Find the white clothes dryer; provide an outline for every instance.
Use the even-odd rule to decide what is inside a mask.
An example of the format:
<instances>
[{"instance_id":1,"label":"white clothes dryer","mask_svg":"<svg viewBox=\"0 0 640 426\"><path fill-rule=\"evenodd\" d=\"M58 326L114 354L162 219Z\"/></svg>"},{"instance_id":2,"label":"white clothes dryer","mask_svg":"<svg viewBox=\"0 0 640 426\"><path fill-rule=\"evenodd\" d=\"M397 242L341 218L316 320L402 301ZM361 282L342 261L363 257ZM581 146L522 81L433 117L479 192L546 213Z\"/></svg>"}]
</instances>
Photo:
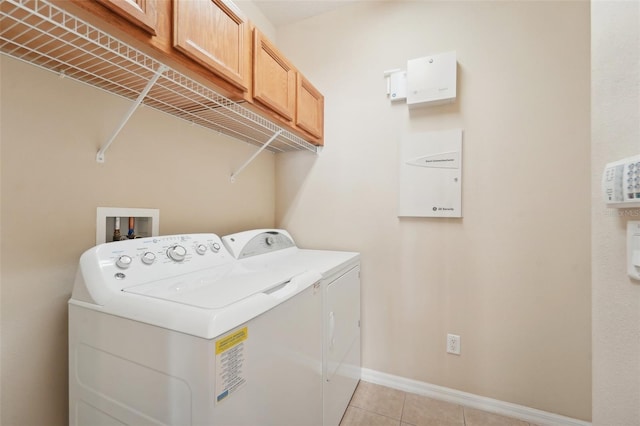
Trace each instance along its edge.
<instances>
[{"instance_id":1,"label":"white clothes dryer","mask_svg":"<svg viewBox=\"0 0 640 426\"><path fill-rule=\"evenodd\" d=\"M298 248L290 234L286 230L272 229L257 229L226 236L221 238L231 254L240 261L245 268L255 273L266 272L283 268L290 268L299 273L312 270L320 273L323 298L322 309L323 339L323 361L322 365L323 387L323 426L338 426L361 377L360 338L360 254L355 252L304 249Z\"/></svg>"},{"instance_id":2,"label":"white clothes dryer","mask_svg":"<svg viewBox=\"0 0 640 426\"><path fill-rule=\"evenodd\" d=\"M248 267L231 255L218 236L211 234L192 234L135 239L103 244L88 250L81 257L69 308L69 416L71 425L252 425L321 425L323 416L322 305L322 274L300 264L290 265L282 263L257 270Z\"/></svg>"}]
</instances>

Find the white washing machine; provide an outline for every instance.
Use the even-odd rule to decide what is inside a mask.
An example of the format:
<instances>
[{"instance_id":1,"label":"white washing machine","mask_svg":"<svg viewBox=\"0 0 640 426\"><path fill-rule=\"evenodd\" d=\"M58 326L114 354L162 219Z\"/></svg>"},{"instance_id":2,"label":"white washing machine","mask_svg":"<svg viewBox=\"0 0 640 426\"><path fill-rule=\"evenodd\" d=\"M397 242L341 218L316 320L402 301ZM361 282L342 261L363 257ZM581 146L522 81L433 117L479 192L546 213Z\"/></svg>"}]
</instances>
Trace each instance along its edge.
<instances>
[{"instance_id":1,"label":"white washing machine","mask_svg":"<svg viewBox=\"0 0 640 426\"><path fill-rule=\"evenodd\" d=\"M281 268L291 268L299 273L306 271L316 271L322 274L321 282L323 297L322 317L323 321L323 426L338 426L356 387L361 375L360 342L360 257L358 253L353 252L301 249L297 247L289 233L283 230L273 229L261 229L243 232L223 237L223 242L233 256L237 258L247 269L255 273L270 273Z\"/></svg>"},{"instance_id":2,"label":"white washing machine","mask_svg":"<svg viewBox=\"0 0 640 426\"><path fill-rule=\"evenodd\" d=\"M86 251L81 257L69 309L69 413L71 425L253 425L321 425L323 417L322 274L304 265L283 263L259 270L249 268L229 253L218 236L212 233L144 238L103 244ZM269 250L254 258L269 256Z\"/></svg>"}]
</instances>

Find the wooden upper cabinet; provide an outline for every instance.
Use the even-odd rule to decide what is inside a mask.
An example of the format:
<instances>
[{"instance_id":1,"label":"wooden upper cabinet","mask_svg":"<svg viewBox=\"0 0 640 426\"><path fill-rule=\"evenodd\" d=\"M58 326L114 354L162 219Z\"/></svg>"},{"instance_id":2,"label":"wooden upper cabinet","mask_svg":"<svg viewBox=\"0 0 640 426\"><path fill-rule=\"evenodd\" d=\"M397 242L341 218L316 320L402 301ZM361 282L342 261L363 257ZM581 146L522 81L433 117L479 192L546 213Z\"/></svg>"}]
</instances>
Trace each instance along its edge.
<instances>
[{"instance_id":1,"label":"wooden upper cabinet","mask_svg":"<svg viewBox=\"0 0 640 426\"><path fill-rule=\"evenodd\" d=\"M224 0L174 0L173 4L174 24L173 30L174 38L174 47L243 91L247 91L250 85L251 59L251 35L248 21L232 3Z\"/></svg>"},{"instance_id":2,"label":"wooden upper cabinet","mask_svg":"<svg viewBox=\"0 0 640 426\"><path fill-rule=\"evenodd\" d=\"M157 33L157 19L158 7L157 0L97 0L97 1L132 23L138 26L147 32L155 36Z\"/></svg>"},{"instance_id":3,"label":"wooden upper cabinet","mask_svg":"<svg viewBox=\"0 0 640 426\"><path fill-rule=\"evenodd\" d=\"M213 90L234 101L246 102L245 107L312 144L322 145L324 136L324 97L264 35L252 25L230 0L52 0L71 13L134 46L161 62L190 77L194 76L208 81Z\"/></svg>"},{"instance_id":4,"label":"wooden upper cabinet","mask_svg":"<svg viewBox=\"0 0 640 426\"><path fill-rule=\"evenodd\" d=\"M316 138L322 139L324 128L324 97L302 74L297 73L297 89L296 118L295 125L309 133Z\"/></svg>"},{"instance_id":5,"label":"wooden upper cabinet","mask_svg":"<svg viewBox=\"0 0 640 426\"><path fill-rule=\"evenodd\" d=\"M253 98L270 109L289 121L293 121L295 113L296 70L291 64L257 28L254 31L253 60Z\"/></svg>"}]
</instances>

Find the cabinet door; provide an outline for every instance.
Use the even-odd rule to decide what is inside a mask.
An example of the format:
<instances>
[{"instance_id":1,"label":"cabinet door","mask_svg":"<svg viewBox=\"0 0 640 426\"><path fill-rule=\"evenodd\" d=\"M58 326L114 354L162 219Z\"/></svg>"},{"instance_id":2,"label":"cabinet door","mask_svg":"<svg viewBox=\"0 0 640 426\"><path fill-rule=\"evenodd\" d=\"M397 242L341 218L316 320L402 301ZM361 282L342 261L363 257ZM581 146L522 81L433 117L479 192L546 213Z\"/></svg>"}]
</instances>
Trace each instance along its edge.
<instances>
[{"instance_id":1,"label":"cabinet door","mask_svg":"<svg viewBox=\"0 0 640 426\"><path fill-rule=\"evenodd\" d=\"M246 92L249 86L251 53L249 24L247 20L233 4L225 0L174 0L174 47L186 55L195 60L240 89Z\"/></svg>"},{"instance_id":2,"label":"cabinet door","mask_svg":"<svg viewBox=\"0 0 640 426\"><path fill-rule=\"evenodd\" d=\"M308 132L312 135L318 138L322 138L324 123L323 119L324 109L324 97L305 77L298 73L297 82L296 120L295 125Z\"/></svg>"},{"instance_id":3,"label":"cabinet door","mask_svg":"<svg viewBox=\"0 0 640 426\"><path fill-rule=\"evenodd\" d=\"M259 30L254 29L254 87L254 99L258 101L289 121L293 121L295 109L296 71L291 64Z\"/></svg>"},{"instance_id":4,"label":"cabinet door","mask_svg":"<svg viewBox=\"0 0 640 426\"><path fill-rule=\"evenodd\" d=\"M157 0L97 0L102 4L126 19L153 35L156 35L157 27Z\"/></svg>"}]
</instances>

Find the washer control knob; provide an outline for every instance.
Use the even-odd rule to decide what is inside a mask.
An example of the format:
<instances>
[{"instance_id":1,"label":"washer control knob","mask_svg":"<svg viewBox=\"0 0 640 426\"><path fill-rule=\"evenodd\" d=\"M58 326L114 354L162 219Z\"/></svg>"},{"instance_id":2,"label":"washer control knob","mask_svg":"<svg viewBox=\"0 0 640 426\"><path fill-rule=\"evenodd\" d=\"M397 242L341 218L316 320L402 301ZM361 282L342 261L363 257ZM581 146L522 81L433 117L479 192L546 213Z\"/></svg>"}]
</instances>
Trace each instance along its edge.
<instances>
[{"instance_id":1,"label":"washer control knob","mask_svg":"<svg viewBox=\"0 0 640 426\"><path fill-rule=\"evenodd\" d=\"M167 249L167 256L171 259L177 262L180 262L184 260L186 256L187 252L187 251L183 246L179 245L173 245Z\"/></svg>"},{"instance_id":2,"label":"washer control knob","mask_svg":"<svg viewBox=\"0 0 640 426\"><path fill-rule=\"evenodd\" d=\"M154 253L150 252L146 252L141 256L141 260L144 264L149 265L153 264L156 259L156 255Z\"/></svg>"},{"instance_id":3,"label":"washer control knob","mask_svg":"<svg viewBox=\"0 0 640 426\"><path fill-rule=\"evenodd\" d=\"M215 253L216 253L220 250L221 246L216 242L215 242L211 244L211 250Z\"/></svg>"},{"instance_id":4,"label":"washer control knob","mask_svg":"<svg viewBox=\"0 0 640 426\"><path fill-rule=\"evenodd\" d=\"M121 269L126 269L130 266L132 262L132 258L130 256L126 255L121 255L116 261L116 266L120 268Z\"/></svg>"},{"instance_id":5,"label":"washer control knob","mask_svg":"<svg viewBox=\"0 0 640 426\"><path fill-rule=\"evenodd\" d=\"M266 244L269 246L273 245L275 241L274 237L272 236L267 236L265 240Z\"/></svg>"},{"instance_id":6,"label":"washer control knob","mask_svg":"<svg viewBox=\"0 0 640 426\"><path fill-rule=\"evenodd\" d=\"M196 251L199 255L203 255L206 253L207 249L206 245L202 244L198 244L195 249Z\"/></svg>"}]
</instances>

